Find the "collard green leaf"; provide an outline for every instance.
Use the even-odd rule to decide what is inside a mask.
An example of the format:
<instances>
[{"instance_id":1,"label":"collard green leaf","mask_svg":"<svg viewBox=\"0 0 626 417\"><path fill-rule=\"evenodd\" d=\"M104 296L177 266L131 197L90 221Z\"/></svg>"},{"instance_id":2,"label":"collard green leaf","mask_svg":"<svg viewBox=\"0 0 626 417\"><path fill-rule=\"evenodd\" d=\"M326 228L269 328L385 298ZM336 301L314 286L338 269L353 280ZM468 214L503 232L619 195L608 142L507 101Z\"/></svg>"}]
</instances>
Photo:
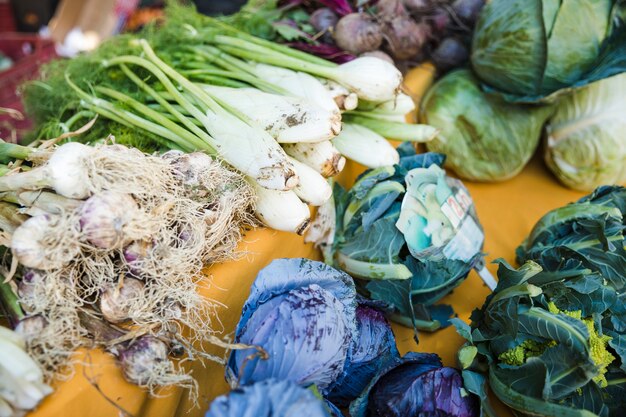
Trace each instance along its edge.
<instances>
[{"instance_id":1,"label":"collard green leaf","mask_svg":"<svg viewBox=\"0 0 626 417\"><path fill-rule=\"evenodd\" d=\"M489 369L489 382L490 386L499 399L512 408L521 412L537 416L554 417L598 417L595 413L585 410L576 409L571 407L548 402L544 400L531 396L523 394L511 388L511 383L506 374L502 379L497 372L502 372L492 366ZM540 366L536 364L537 368L535 371L536 379L533 381L528 380L527 383L544 386Z\"/></svg>"},{"instance_id":2,"label":"collard green leaf","mask_svg":"<svg viewBox=\"0 0 626 417\"><path fill-rule=\"evenodd\" d=\"M541 337L547 340L554 340L566 346L575 352L585 355L589 355L589 331L583 322L563 314L554 314L541 308L536 307L532 307L527 311L518 315L519 325L519 331L524 333Z\"/></svg>"},{"instance_id":3,"label":"collard green leaf","mask_svg":"<svg viewBox=\"0 0 626 417\"><path fill-rule=\"evenodd\" d=\"M575 392L588 383L594 377L598 374L598 370L589 356L572 354L572 351L561 345L556 345L545 350L544 352L538 359L542 361L547 370L546 384L543 391L543 398L550 400L559 400Z\"/></svg>"},{"instance_id":4,"label":"collard green leaf","mask_svg":"<svg viewBox=\"0 0 626 417\"><path fill-rule=\"evenodd\" d=\"M618 414L614 414L626 409L626 377L620 369L610 368L608 373L606 374L607 386L603 390L605 395L604 400L613 415L620 415Z\"/></svg>"},{"instance_id":5,"label":"collard green leaf","mask_svg":"<svg viewBox=\"0 0 626 417\"><path fill-rule=\"evenodd\" d=\"M399 257L400 250L404 244L404 240L403 235L399 232L395 226L395 219L391 218L382 218L375 222L367 229L361 229L354 233L348 241L340 247L341 252L345 255L356 260L364 261L378 264L387 263L392 264L400 262Z\"/></svg>"},{"instance_id":6,"label":"collard green leaf","mask_svg":"<svg viewBox=\"0 0 626 417\"><path fill-rule=\"evenodd\" d=\"M414 303L429 304L435 303L457 286L463 281L469 272L466 262L455 260L444 260L439 263L433 262L421 262L412 257L408 257L404 263L413 274L410 285L410 294Z\"/></svg>"},{"instance_id":7,"label":"collard green leaf","mask_svg":"<svg viewBox=\"0 0 626 417\"><path fill-rule=\"evenodd\" d=\"M617 297L617 293L612 287L603 285L603 280L601 275L592 273L581 277L561 282L557 282L547 285L543 289L544 293L553 301L560 310L571 311L581 310L583 317L588 317L594 314L599 314L603 313L615 304Z\"/></svg>"},{"instance_id":8,"label":"collard green leaf","mask_svg":"<svg viewBox=\"0 0 626 417\"><path fill-rule=\"evenodd\" d=\"M592 412L599 417L609 417L609 408L605 403L605 395L595 382L591 381L570 397L565 399L565 403L577 408L587 410Z\"/></svg>"},{"instance_id":9,"label":"collard green leaf","mask_svg":"<svg viewBox=\"0 0 626 417\"><path fill-rule=\"evenodd\" d=\"M626 372L626 334L616 332L612 331L608 331L605 333L613 338L609 341L609 345L613 348L620 358L621 362L621 367L622 371ZM626 378L626 375L623 376Z\"/></svg>"}]
</instances>

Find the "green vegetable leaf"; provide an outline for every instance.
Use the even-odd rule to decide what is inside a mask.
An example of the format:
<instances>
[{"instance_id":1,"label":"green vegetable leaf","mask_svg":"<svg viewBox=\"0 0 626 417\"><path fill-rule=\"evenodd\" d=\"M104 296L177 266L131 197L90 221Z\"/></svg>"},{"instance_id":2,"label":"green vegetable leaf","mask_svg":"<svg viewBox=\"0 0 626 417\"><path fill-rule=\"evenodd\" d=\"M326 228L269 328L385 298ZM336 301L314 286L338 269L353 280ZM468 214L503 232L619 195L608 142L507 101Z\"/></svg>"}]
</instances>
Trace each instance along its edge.
<instances>
[{"instance_id":1,"label":"green vegetable leaf","mask_svg":"<svg viewBox=\"0 0 626 417\"><path fill-rule=\"evenodd\" d=\"M546 36L543 21L543 12L541 0L509 0L507 1L491 1L485 5L476 24L473 40L471 58L472 65L479 77L505 92L518 94L539 93L547 58ZM502 70L503 65L507 71Z\"/></svg>"},{"instance_id":2,"label":"green vegetable leaf","mask_svg":"<svg viewBox=\"0 0 626 417\"><path fill-rule=\"evenodd\" d=\"M519 324L519 331L549 340L554 340L583 355L589 355L589 347L588 343L589 335L588 329L582 321L573 318L561 313L555 314L538 307L532 307L518 316Z\"/></svg>"},{"instance_id":3,"label":"green vegetable leaf","mask_svg":"<svg viewBox=\"0 0 626 417\"><path fill-rule=\"evenodd\" d=\"M580 388L588 383L594 377L598 374L598 370L589 356L573 354L571 350L562 345L557 345L547 349L539 358L544 364L547 370L547 377L546 384L543 391L543 398L554 400L558 400L575 392Z\"/></svg>"}]
</instances>

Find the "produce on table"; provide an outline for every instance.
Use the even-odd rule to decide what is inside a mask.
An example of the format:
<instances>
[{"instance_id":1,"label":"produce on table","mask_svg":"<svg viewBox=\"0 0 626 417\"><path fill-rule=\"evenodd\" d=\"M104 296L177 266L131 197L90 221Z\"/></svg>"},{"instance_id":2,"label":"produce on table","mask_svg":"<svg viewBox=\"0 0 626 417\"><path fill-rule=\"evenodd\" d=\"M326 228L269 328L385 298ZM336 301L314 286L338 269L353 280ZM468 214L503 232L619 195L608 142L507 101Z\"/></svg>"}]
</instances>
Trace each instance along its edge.
<instances>
[{"instance_id":1,"label":"produce on table","mask_svg":"<svg viewBox=\"0 0 626 417\"><path fill-rule=\"evenodd\" d=\"M460 372L453 368L443 366L439 357L435 354L408 352L404 357L398 358L391 364L379 372L369 383L367 387L363 392L350 406L350 416L355 417L400 417L434 415L438 415L453 417L473 417L478 416L478 404L475 397L464 390L462 377Z\"/></svg>"},{"instance_id":2,"label":"produce on table","mask_svg":"<svg viewBox=\"0 0 626 417\"><path fill-rule=\"evenodd\" d=\"M426 145L429 151L446 154L446 165L463 178L479 181L499 181L508 179L518 174L534 154L541 135L544 122L552 113L550 106L530 106L503 102L497 97L485 94L481 91L477 80L469 70L459 70L448 74L438 81L427 93L420 105L420 117L426 123L440 129L439 135Z\"/></svg>"},{"instance_id":3,"label":"produce on table","mask_svg":"<svg viewBox=\"0 0 626 417\"><path fill-rule=\"evenodd\" d=\"M332 176L343 168L346 160L330 142L342 129L342 111L351 110L348 119L364 119L363 125L379 133L389 130L390 136L416 141L428 141L437 133L433 127L407 124L402 117L413 108L399 91L402 76L396 68L380 59L365 57L340 65L246 34L218 20L200 15L191 9L171 4L166 13L166 23L156 28L147 28L139 34L117 37L103 44L95 51L70 60L52 63L44 69L45 79L27 84L24 93L26 107L37 124L39 137L57 136L71 129L72 125L99 115L99 119L84 140L91 143L112 133L118 142L135 146L145 151L176 149L187 152L202 151L224 160L229 166L245 175L257 197L256 216L274 229L303 233L310 222L310 213L305 203L320 206L331 196L323 177ZM371 152L394 157L395 150L385 141L377 137L367 141ZM342 151L354 156L362 153L362 142L354 135L341 140Z\"/></svg>"},{"instance_id":4,"label":"produce on table","mask_svg":"<svg viewBox=\"0 0 626 417\"><path fill-rule=\"evenodd\" d=\"M227 378L233 385L237 383L245 385L272 378L289 380L304 386L315 384L323 394L341 376L347 359L355 347L357 331L355 315L356 294L352 280L348 275L320 262L303 259L278 259L259 272L244 306L235 334L235 342L254 347L232 351L228 362Z\"/></svg>"},{"instance_id":5,"label":"produce on table","mask_svg":"<svg viewBox=\"0 0 626 417\"><path fill-rule=\"evenodd\" d=\"M322 207L306 239L323 247L327 263L336 265L356 278L357 287L371 299L383 301L391 305L394 311L391 319L407 326L432 331L446 325L453 312L450 306L434 304L464 280L472 268L480 269L484 236L469 194L461 182L447 176L441 168L445 158L442 154L430 153L417 155L410 144L406 143L398 148L401 157L398 164L366 171L348 191L335 184L333 200Z\"/></svg>"},{"instance_id":6,"label":"produce on table","mask_svg":"<svg viewBox=\"0 0 626 417\"><path fill-rule=\"evenodd\" d=\"M626 60L626 27L624 23L626 4L620 0L584 0L580 1L526 0L494 0L487 3L478 19L472 43L471 64L487 91L500 93L506 100L528 102L551 101L557 94L624 72Z\"/></svg>"},{"instance_id":7,"label":"produce on table","mask_svg":"<svg viewBox=\"0 0 626 417\"><path fill-rule=\"evenodd\" d=\"M416 379L422 372L402 381L404 385L413 384L415 402L409 406L399 398L406 392L395 391L396 397L387 392L382 394L400 409L400 415L415 415L436 410L452 412L455 416L471 416L475 414L454 414L459 410L467 410L475 403L471 397L461 398L461 378L458 372L449 368L442 368L438 356L426 354L411 354L400 360L393 333L380 308L385 308L384 303L368 301L356 295L352 279L346 274L323 263L304 259L277 259L259 273L253 285L236 330L235 341L250 347L231 351L226 377L233 387L238 386L246 393L256 392L262 380L270 387L278 380L287 380L319 391L327 401L327 406L338 416L342 415L335 407L354 407L354 401L359 396L358 410L372 398L379 398L377 380L383 381L391 370L422 362L438 370L420 380ZM419 389L424 387L423 394L438 392L433 400L421 402Z\"/></svg>"},{"instance_id":8,"label":"produce on table","mask_svg":"<svg viewBox=\"0 0 626 417\"><path fill-rule=\"evenodd\" d=\"M339 63L343 63L361 56L378 56L396 63L399 68L407 69L419 62L431 59L440 71L445 71L464 65L468 60L473 27L484 4L485 0L394 0L360 1L249 0L239 13L223 18L229 22L247 32L266 39L286 43L296 48Z\"/></svg>"},{"instance_id":9,"label":"produce on table","mask_svg":"<svg viewBox=\"0 0 626 417\"><path fill-rule=\"evenodd\" d=\"M546 125L547 136L545 150L545 161L560 181L567 186L579 190L590 190L603 184L621 184L626 182L626 74L620 74L591 84L560 100L555 107L555 112Z\"/></svg>"},{"instance_id":10,"label":"produce on table","mask_svg":"<svg viewBox=\"0 0 626 417\"><path fill-rule=\"evenodd\" d=\"M315 396L313 392L298 385L288 380L281 380L269 379L233 390L229 394L218 397L212 402L205 417L328 417L332 415L323 401ZM335 414L339 417L342 414Z\"/></svg>"},{"instance_id":11,"label":"produce on table","mask_svg":"<svg viewBox=\"0 0 626 417\"><path fill-rule=\"evenodd\" d=\"M45 383L43 373L37 363L27 353L24 339L17 333L4 327L0 326L0 417L10 417L23 415L30 410L34 409L42 399L52 392L51 388ZM0 292L7 291L7 283L0 283Z\"/></svg>"},{"instance_id":12,"label":"produce on table","mask_svg":"<svg viewBox=\"0 0 626 417\"><path fill-rule=\"evenodd\" d=\"M0 154L8 169L0 179L0 227L6 252L3 257L4 269L14 285L0 297L11 314L12 324L24 335L28 351L43 369L46 380L71 374L73 350L84 345L102 347L116 355L127 380L152 391L162 385L176 384L194 389L195 382L191 375L171 360L170 354L189 359L223 360L205 353L207 345L230 346L216 336L219 331L216 302L202 297L197 291L205 264L234 258L242 227L252 223L253 192L242 176L229 170L206 154L171 151L161 157L144 154L136 149L114 144L103 144L91 147L73 141L52 148L48 142L37 148L1 143Z\"/></svg>"},{"instance_id":13,"label":"produce on table","mask_svg":"<svg viewBox=\"0 0 626 417\"><path fill-rule=\"evenodd\" d=\"M382 311L377 309L378 304L359 298L359 304L356 309L356 319L358 338L353 351L346 362L343 373L333 384L327 397L334 404L341 407L345 407L362 392L383 366L399 358L399 353L397 349L394 335L391 328Z\"/></svg>"},{"instance_id":14,"label":"produce on table","mask_svg":"<svg viewBox=\"0 0 626 417\"><path fill-rule=\"evenodd\" d=\"M624 367L626 356L624 345L626 326L623 290L626 285L626 257L624 233L626 206L626 188L604 186L577 202L549 212L536 225L529 236L517 251L517 261L524 264L516 270L501 260L498 273L499 281L494 293L488 296L482 308L473 312L471 327L457 319L455 324L459 333L469 342L458 352L466 389L480 396L485 415L495 415L487 400L485 381L503 402L521 413L542 416L619 416L626 406L623 390L626 378Z\"/></svg>"}]
</instances>

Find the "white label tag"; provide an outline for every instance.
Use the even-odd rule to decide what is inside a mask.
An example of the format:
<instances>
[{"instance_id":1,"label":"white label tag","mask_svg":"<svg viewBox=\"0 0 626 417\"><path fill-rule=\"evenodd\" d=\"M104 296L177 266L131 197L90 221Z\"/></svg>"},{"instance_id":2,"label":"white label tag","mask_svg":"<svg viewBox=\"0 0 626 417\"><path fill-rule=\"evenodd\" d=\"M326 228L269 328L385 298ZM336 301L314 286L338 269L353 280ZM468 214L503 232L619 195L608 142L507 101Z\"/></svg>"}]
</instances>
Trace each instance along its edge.
<instances>
[{"instance_id":1,"label":"white label tag","mask_svg":"<svg viewBox=\"0 0 626 417\"><path fill-rule=\"evenodd\" d=\"M467 216L464 220L460 228L450 242L444 247L443 252L446 257L453 260L461 260L468 263L480 250L484 237L483 233L471 216Z\"/></svg>"}]
</instances>

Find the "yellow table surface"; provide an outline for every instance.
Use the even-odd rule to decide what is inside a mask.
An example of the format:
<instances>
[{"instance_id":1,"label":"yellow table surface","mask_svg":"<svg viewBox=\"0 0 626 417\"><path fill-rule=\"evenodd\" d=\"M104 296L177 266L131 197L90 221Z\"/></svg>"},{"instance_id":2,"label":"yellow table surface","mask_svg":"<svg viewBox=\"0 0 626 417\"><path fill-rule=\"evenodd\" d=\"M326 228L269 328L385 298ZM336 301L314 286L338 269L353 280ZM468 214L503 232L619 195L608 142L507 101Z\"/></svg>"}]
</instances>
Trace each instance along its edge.
<instances>
[{"instance_id":1,"label":"yellow table surface","mask_svg":"<svg viewBox=\"0 0 626 417\"><path fill-rule=\"evenodd\" d=\"M224 367L218 363L209 363L204 367L197 363L191 365L200 388L199 406L195 406L189 400L186 392L176 388L163 389L159 398L150 398L147 393L125 381L110 355L102 352L85 350L77 354L78 359L89 366L77 366L72 379L54 384L55 392L45 399L29 417L95 417L140 416L144 417L203 416L213 398L228 391L228 387L224 380ZM506 182L494 184L466 183L474 200L486 236L485 247L488 262L501 257L514 264L514 250L528 234L538 219L548 211L579 198L585 194L571 191L558 184L537 156L520 175ZM233 332L240 315L242 307L257 272L278 257L306 257L320 260L320 254L299 236L265 229L249 231L239 248L248 254L238 261L211 266L206 272L212 288L203 291L206 296L219 301L225 306L220 313L225 335ZM455 353L463 341L452 327L430 334L421 332L419 346L413 341L413 330L394 325L394 330L401 353L411 350L439 353L446 365L455 366ZM460 318L467 321L472 310L481 306L489 290L473 271L463 283L441 302L452 305ZM418 70L406 77L415 96L420 96L431 81L428 74ZM349 162L339 180L348 185L363 168ZM501 405L499 415L505 417L512 415ZM490 271L495 275L495 265L489 265Z\"/></svg>"}]
</instances>

